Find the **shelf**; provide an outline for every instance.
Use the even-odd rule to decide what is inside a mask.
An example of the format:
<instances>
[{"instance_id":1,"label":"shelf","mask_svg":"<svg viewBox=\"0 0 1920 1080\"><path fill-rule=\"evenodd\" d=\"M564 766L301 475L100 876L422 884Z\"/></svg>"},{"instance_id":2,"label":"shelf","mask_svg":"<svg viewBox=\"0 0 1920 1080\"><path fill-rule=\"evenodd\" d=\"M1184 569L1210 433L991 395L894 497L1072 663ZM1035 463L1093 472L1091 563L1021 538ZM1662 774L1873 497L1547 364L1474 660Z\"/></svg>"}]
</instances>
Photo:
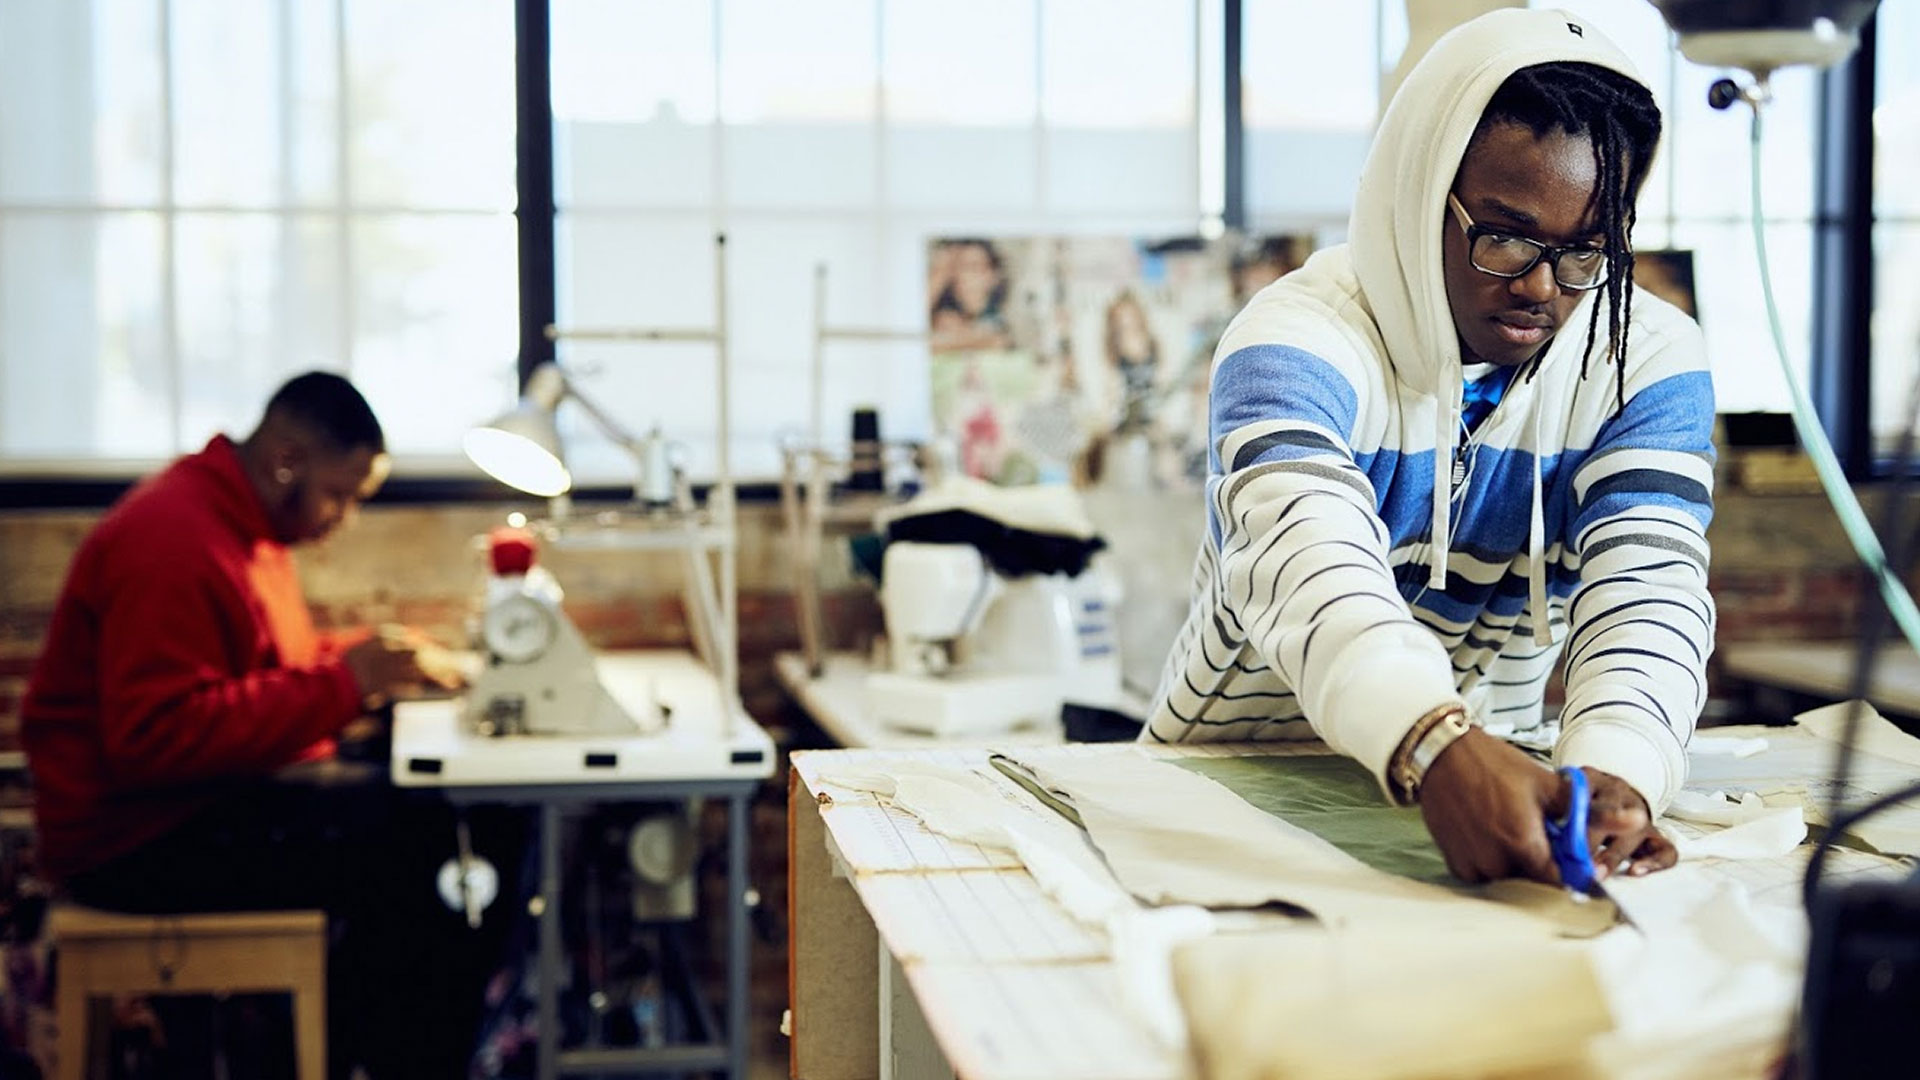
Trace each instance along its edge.
<instances>
[{"instance_id":1,"label":"shelf","mask_svg":"<svg viewBox=\"0 0 1920 1080\"><path fill-rule=\"evenodd\" d=\"M775 672L780 684L837 745L848 748L909 749L963 745L1023 746L1032 745L1054 745L1064 742L1064 730L1059 721L1017 727L1006 731L958 736L943 736L895 728L872 717L865 704L866 678L873 666L863 655L835 652L823 656L823 670L817 678L809 672L803 655L784 651L775 655Z\"/></svg>"},{"instance_id":2,"label":"shelf","mask_svg":"<svg viewBox=\"0 0 1920 1080\"><path fill-rule=\"evenodd\" d=\"M635 550L726 549L733 545L734 533L731 528L714 523L710 514L703 512L691 514L664 512L659 514L622 513L602 514L559 522L548 520L529 524L543 543L558 551Z\"/></svg>"}]
</instances>

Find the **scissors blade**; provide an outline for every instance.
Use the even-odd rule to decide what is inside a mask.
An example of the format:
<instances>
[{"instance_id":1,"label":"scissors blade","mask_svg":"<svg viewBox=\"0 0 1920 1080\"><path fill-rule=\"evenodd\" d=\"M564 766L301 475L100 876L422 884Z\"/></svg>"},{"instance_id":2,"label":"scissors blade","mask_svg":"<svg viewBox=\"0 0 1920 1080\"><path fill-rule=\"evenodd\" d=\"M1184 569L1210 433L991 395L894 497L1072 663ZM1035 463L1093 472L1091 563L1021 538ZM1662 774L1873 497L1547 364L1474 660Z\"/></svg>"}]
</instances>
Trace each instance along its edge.
<instances>
[{"instance_id":1,"label":"scissors blade","mask_svg":"<svg viewBox=\"0 0 1920 1080\"><path fill-rule=\"evenodd\" d=\"M1612 905L1619 920L1639 930L1643 930L1623 906L1608 892L1598 877L1588 844L1587 830L1590 808L1590 793L1585 773L1577 767L1563 767L1559 771L1569 784L1569 805L1566 817L1560 820L1549 818L1546 822L1546 829L1555 863L1564 884L1577 898L1591 897L1604 900Z\"/></svg>"},{"instance_id":2,"label":"scissors blade","mask_svg":"<svg viewBox=\"0 0 1920 1080\"><path fill-rule=\"evenodd\" d=\"M1645 930L1632 916L1627 907L1620 903L1617 897L1598 881L1591 886L1589 895L1598 900L1604 901L1612 905L1618 921L1644 934Z\"/></svg>"}]
</instances>

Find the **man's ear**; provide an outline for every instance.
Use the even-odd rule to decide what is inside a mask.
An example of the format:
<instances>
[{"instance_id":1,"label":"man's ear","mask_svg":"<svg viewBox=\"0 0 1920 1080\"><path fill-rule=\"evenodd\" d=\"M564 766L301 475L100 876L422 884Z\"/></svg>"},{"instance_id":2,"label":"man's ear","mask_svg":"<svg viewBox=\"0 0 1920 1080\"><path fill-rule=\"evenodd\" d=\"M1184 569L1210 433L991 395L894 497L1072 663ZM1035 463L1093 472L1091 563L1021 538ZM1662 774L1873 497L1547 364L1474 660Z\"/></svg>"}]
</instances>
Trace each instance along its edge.
<instances>
[{"instance_id":1,"label":"man's ear","mask_svg":"<svg viewBox=\"0 0 1920 1080\"><path fill-rule=\"evenodd\" d=\"M283 433L271 442L268 457L268 466L273 479L284 485L302 476L306 471L311 459L310 450L297 439Z\"/></svg>"}]
</instances>

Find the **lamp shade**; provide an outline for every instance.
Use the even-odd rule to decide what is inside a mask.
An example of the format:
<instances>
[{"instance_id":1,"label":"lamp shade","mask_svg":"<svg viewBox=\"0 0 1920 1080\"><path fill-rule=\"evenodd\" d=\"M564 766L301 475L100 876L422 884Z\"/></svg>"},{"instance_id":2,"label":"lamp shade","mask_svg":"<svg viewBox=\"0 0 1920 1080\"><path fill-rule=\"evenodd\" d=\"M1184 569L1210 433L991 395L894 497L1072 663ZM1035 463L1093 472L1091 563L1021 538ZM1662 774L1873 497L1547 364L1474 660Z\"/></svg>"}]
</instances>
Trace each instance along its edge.
<instances>
[{"instance_id":1,"label":"lamp shade","mask_svg":"<svg viewBox=\"0 0 1920 1080\"><path fill-rule=\"evenodd\" d=\"M490 423L469 430L463 438L463 447L468 457L485 472L513 488L536 496L551 497L568 491L572 485L571 475L564 463L552 408L533 400L527 400Z\"/></svg>"}]
</instances>

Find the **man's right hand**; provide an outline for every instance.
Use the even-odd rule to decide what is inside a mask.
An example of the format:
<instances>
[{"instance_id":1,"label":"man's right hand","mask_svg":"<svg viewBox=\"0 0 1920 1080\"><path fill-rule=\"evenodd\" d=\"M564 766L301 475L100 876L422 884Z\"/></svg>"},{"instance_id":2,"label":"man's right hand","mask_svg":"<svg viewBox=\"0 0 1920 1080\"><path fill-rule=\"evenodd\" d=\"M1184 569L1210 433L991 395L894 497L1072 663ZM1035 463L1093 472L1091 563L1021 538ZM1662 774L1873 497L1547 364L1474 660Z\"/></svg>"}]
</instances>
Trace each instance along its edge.
<instances>
[{"instance_id":1,"label":"man's right hand","mask_svg":"<svg viewBox=\"0 0 1920 1080\"><path fill-rule=\"evenodd\" d=\"M1545 820L1566 815L1570 794L1566 779L1509 744L1475 727L1441 751L1420 784L1420 804L1425 822L1455 876L1472 883L1519 876L1555 885L1561 881L1545 831ZM1675 849L1652 822L1644 799L1622 779L1589 767L1585 771L1593 792L1588 828L1588 845L1594 856L1596 878L1603 880L1617 869L1642 874L1670 867L1678 859Z\"/></svg>"},{"instance_id":2,"label":"man's right hand","mask_svg":"<svg viewBox=\"0 0 1920 1080\"><path fill-rule=\"evenodd\" d=\"M363 699L388 699L400 691L421 685L428 681L420 666L413 643L394 635L376 633L346 650L342 658L354 679Z\"/></svg>"},{"instance_id":3,"label":"man's right hand","mask_svg":"<svg viewBox=\"0 0 1920 1080\"><path fill-rule=\"evenodd\" d=\"M1559 879L1544 825L1562 780L1515 747L1475 726L1439 753L1419 785L1419 799L1423 817L1453 876L1472 883L1515 877L1557 884Z\"/></svg>"}]
</instances>

